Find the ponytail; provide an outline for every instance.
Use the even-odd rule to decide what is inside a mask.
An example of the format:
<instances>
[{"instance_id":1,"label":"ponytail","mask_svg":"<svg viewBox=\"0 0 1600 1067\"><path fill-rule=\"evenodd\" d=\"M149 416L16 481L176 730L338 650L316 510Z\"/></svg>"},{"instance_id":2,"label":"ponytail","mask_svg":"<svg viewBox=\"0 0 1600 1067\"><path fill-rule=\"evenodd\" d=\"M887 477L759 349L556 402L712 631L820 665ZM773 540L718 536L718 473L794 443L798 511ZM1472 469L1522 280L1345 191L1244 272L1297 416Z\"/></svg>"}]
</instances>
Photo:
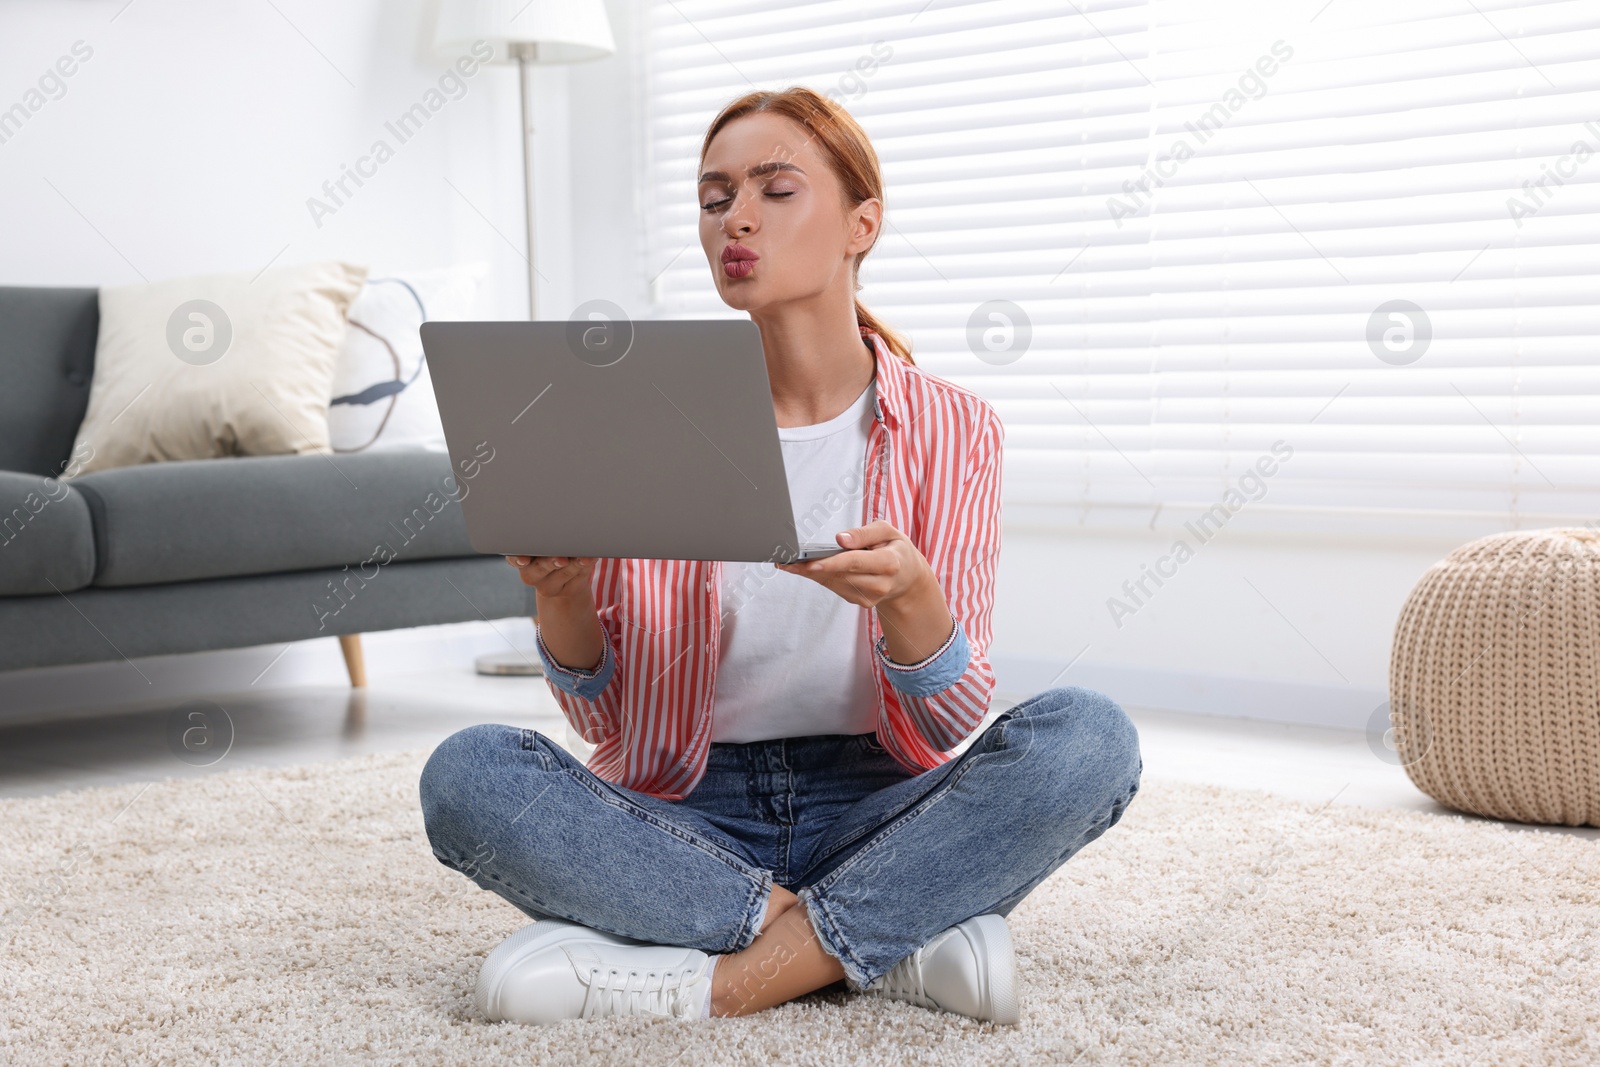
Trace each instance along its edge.
<instances>
[{"instance_id":1,"label":"ponytail","mask_svg":"<svg viewBox=\"0 0 1600 1067\"><path fill-rule=\"evenodd\" d=\"M909 364L915 365L909 341L902 335L884 325L857 297L854 301L856 315L859 325L869 329L882 337L888 349Z\"/></svg>"}]
</instances>

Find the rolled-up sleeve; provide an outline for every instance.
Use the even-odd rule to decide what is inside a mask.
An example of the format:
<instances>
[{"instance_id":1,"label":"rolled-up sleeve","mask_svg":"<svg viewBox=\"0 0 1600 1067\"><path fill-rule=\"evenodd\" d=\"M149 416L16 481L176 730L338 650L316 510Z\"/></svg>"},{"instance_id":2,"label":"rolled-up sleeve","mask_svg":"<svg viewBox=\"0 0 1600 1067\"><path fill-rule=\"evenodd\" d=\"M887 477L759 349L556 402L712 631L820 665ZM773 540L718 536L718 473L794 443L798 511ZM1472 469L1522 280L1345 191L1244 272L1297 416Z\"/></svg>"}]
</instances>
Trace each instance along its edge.
<instances>
[{"instance_id":1,"label":"rolled-up sleeve","mask_svg":"<svg viewBox=\"0 0 1600 1067\"><path fill-rule=\"evenodd\" d=\"M877 653L886 673L888 682L901 692L911 696L926 697L932 696L954 684L965 674L970 658L970 646L960 620L956 619L951 633L936 651L914 664L901 664L891 659L886 648L886 637L880 636L876 644Z\"/></svg>"},{"instance_id":2,"label":"rolled-up sleeve","mask_svg":"<svg viewBox=\"0 0 1600 1067\"><path fill-rule=\"evenodd\" d=\"M543 640L542 633L536 624L535 628L537 649L548 681L562 691L585 700L594 700L610 681L616 669L616 657L612 650L608 633L602 643L602 657L600 663L590 671L566 667L556 662Z\"/></svg>"}]
</instances>

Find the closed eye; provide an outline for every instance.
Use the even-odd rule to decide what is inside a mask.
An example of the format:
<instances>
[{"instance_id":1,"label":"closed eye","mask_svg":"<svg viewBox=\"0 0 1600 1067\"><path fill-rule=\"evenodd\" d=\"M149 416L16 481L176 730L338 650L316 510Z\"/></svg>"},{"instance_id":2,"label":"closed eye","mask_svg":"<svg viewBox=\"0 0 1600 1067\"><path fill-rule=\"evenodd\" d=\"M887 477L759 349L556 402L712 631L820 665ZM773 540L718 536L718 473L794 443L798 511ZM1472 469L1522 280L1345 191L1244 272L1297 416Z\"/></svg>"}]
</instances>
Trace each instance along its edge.
<instances>
[{"instance_id":1,"label":"closed eye","mask_svg":"<svg viewBox=\"0 0 1600 1067\"><path fill-rule=\"evenodd\" d=\"M731 198L724 198L701 205L703 211L714 211L722 205L727 203ZM795 195L794 191L780 192L767 193L766 196L777 198L786 198Z\"/></svg>"}]
</instances>

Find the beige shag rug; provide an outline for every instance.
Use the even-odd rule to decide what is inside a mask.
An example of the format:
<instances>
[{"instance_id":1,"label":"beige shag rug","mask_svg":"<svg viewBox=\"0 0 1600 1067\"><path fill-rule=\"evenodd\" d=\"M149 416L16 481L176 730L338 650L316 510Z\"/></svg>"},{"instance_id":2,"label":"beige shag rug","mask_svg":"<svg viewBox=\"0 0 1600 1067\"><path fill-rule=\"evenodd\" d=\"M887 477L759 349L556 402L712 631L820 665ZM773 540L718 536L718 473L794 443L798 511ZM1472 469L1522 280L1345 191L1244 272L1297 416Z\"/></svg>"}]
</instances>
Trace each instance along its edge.
<instances>
[{"instance_id":1,"label":"beige shag rug","mask_svg":"<svg viewBox=\"0 0 1600 1067\"><path fill-rule=\"evenodd\" d=\"M434 861L425 842L415 791L424 752L359 758L288 770L256 769L0 802L0 1062L10 1064L393 1063L487 1065L936 1064L1592 1064L1600 1060L1600 964L1593 951L1600 921L1600 852L1581 838L1511 831L1467 818L1296 803L1261 794L1147 780L1122 822L1064 866L1012 914L1025 1010L1021 1027L1005 1028L841 992L820 993L755 1017L694 1023L613 1019L537 1028L480 1022L470 997L479 961L500 939L527 922L517 910Z\"/></svg>"}]
</instances>

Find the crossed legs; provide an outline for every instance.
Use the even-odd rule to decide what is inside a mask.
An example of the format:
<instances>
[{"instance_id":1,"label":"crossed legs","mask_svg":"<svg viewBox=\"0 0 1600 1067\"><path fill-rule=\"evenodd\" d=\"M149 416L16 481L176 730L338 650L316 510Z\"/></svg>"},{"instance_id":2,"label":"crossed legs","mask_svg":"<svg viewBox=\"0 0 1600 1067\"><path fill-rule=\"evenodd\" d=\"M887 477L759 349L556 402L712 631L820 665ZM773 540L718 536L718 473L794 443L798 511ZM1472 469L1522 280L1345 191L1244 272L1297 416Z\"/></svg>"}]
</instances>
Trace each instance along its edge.
<instances>
[{"instance_id":1,"label":"crossed legs","mask_svg":"<svg viewBox=\"0 0 1600 1067\"><path fill-rule=\"evenodd\" d=\"M794 892L775 884L747 852L697 813L600 782L567 753L530 731L475 726L450 737L429 761L421 783L424 816L436 857L535 917L553 916L656 944L682 945L720 954L713 976L712 1015L749 1015L844 979L860 991L940 931L978 914L1006 914L1055 869L1116 822L1138 789L1141 767L1136 730L1116 703L1087 689L1049 689L1009 709L957 759L869 795L836 820Z\"/></svg>"},{"instance_id":2,"label":"crossed legs","mask_svg":"<svg viewBox=\"0 0 1600 1067\"><path fill-rule=\"evenodd\" d=\"M736 1016L756 1013L844 979L844 971L838 960L825 951L796 895L775 884L765 922L755 941L744 950L720 957L713 975L711 1014L715 1016Z\"/></svg>"}]
</instances>

